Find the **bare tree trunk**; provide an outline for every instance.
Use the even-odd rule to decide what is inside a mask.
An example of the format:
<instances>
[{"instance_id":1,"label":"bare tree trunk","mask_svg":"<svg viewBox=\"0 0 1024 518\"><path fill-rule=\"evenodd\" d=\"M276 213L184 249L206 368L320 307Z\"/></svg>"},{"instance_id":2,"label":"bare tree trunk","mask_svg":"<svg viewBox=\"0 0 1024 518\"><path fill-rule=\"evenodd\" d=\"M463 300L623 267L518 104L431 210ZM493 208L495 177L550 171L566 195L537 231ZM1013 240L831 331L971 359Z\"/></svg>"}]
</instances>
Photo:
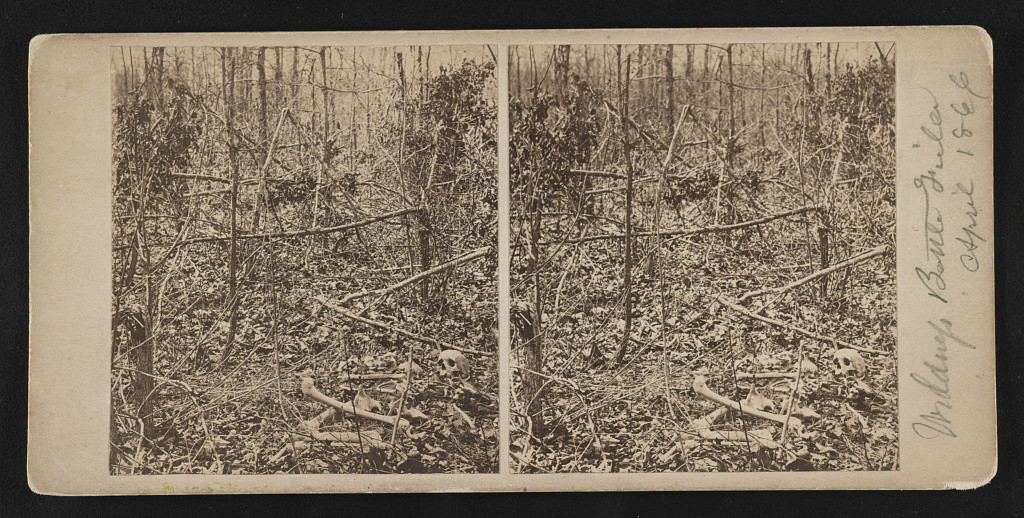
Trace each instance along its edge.
<instances>
[{"instance_id":1,"label":"bare tree trunk","mask_svg":"<svg viewBox=\"0 0 1024 518\"><path fill-rule=\"evenodd\" d=\"M226 89L225 97L226 113L225 119L227 128L229 159L231 167L230 216L229 271L228 317L229 321L227 333L220 363L221 367L225 365L233 348L236 329L237 310L239 303L237 284L237 205L239 166L233 123L234 117L234 102L235 58L231 48L223 48L221 61L222 75L225 79L222 87ZM227 74L225 74L225 58L227 62Z\"/></svg>"},{"instance_id":2,"label":"bare tree trunk","mask_svg":"<svg viewBox=\"0 0 1024 518\"><path fill-rule=\"evenodd\" d=\"M810 47L809 46L804 49L803 55L805 67L807 92L810 94L814 94L814 81Z\"/></svg>"},{"instance_id":3,"label":"bare tree trunk","mask_svg":"<svg viewBox=\"0 0 1024 518\"><path fill-rule=\"evenodd\" d=\"M762 44L761 60L760 89L760 102L758 122L759 130L759 151L757 154L758 168L763 174L764 168L765 135L764 122L765 113L764 113L766 89L765 81L766 67L766 45Z\"/></svg>"},{"instance_id":4,"label":"bare tree trunk","mask_svg":"<svg viewBox=\"0 0 1024 518\"><path fill-rule=\"evenodd\" d=\"M299 81L298 62L298 47L292 47L292 67L290 79L292 83L291 90L291 94L293 99L298 96L298 85Z\"/></svg>"},{"instance_id":5,"label":"bare tree trunk","mask_svg":"<svg viewBox=\"0 0 1024 518\"><path fill-rule=\"evenodd\" d=\"M560 106L565 107L566 97L566 93L568 89L569 61L571 48L570 45L559 45L554 47L554 66L556 93L556 97Z\"/></svg>"},{"instance_id":6,"label":"bare tree trunk","mask_svg":"<svg viewBox=\"0 0 1024 518\"><path fill-rule=\"evenodd\" d=\"M266 92L265 47L259 47L257 51L257 84L259 99L259 134L261 143L265 143L268 134L267 121L267 97Z\"/></svg>"},{"instance_id":7,"label":"bare tree trunk","mask_svg":"<svg viewBox=\"0 0 1024 518\"><path fill-rule=\"evenodd\" d=\"M541 398L542 378L544 357L543 338L541 284L539 259L540 255L541 205L540 201L539 174L535 166L534 171L535 177L532 181L532 192L530 198L530 255L527 268L532 281L532 314L529 319L528 333L524 329L523 338L525 344L524 363L526 370L523 374L524 394L527 413L530 418L532 426L531 433L540 436L545 425L543 413L544 408Z\"/></svg>"},{"instance_id":8,"label":"bare tree trunk","mask_svg":"<svg viewBox=\"0 0 1024 518\"><path fill-rule=\"evenodd\" d=\"M155 385L153 375L153 347L149 332L149 322L146 316L147 311L139 305L135 305L125 314L124 323L128 332L127 346L133 353L135 361L135 368L133 388L137 413L142 425L142 435L147 439L153 440L156 436L153 417L153 394Z\"/></svg>"},{"instance_id":9,"label":"bare tree trunk","mask_svg":"<svg viewBox=\"0 0 1024 518\"><path fill-rule=\"evenodd\" d=\"M734 78L733 53L733 47L731 44L727 46L727 53L729 80L729 124L728 143L726 149L726 157L731 180L731 175L733 166L735 151L735 106L734 99L735 95ZM731 216L726 223L732 223Z\"/></svg>"},{"instance_id":10,"label":"bare tree trunk","mask_svg":"<svg viewBox=\"0 0 1024 518\"><path fill-rule=\"evenodd\" d=\"M313 215L312 222L314 228L319 226L320 203L321 193L323 187L324 179L328 171L330 158L329 153L329 143L328 139L329 123L329 93L327 87L327 76L326 47L321 47L319 51L321 66L321 71L323 107L322 128L321 134L320 165L318 172L314 193ZM314 87L312 95L315 101L315 89Z\"/></svg>"},{"instance_id":11,"label":"bare tree trunk","mask_svg":"<svg viewBox=\"0 0 1024 518\"><path fill-rule=\"evenodd\" d=\"M323 84L323 110L322 133L322 149L321 154L323 163L322 164L323 173L328 175L330 167L332 155L331 143L329 139L329 135L331 114L331 107L330 94L327 75L329 51L328 47L321 47L320 51L321 67L321 77Z\"/></svg>"},{"instance_id":12,"label":"bare tree trunk","mask_svg":"<svg viewBox=\"0 0 1024 518\"><path fill-rule=\"evenodd\" d=\"M359 98L358 94L354 94L354 102L352 103L351 124L350 132L351 136L350 155L350 168L354 171L356 170L355 155L358 147L357 128L357 112L359 104ZM352 79L351 88L354 92L357 88L357 68L356 55L357 49L353 46L352 53Z\"/></svg>"},{"instance_id":13,"label":"bare tree trunk","mask_svg":"<svg viewBox=\"0 0 1024 518\"><path fill-rule=\"evenodd\" d=\"M275 59L274 80L276 84L274 90L275 106L279 108L282 99L283 79L283 47L274 47Z\"/></svg>"},{"instance_id":14,"label":"bare tree trunk","mask_svg":"<svg viewBox=\"0 0 1024 518\"><path fill-rule=\"evenodd\" d=\"M667 134L671 137L673 133L673 129L675 108L675 100L674 77L673 69L674 49L674 45L667 45L667 51L665 61L666 84L667 92L667 111L664 119Z\"/></svg>"},{"instance_id":15,"label":"bare tree trunk","mask_svg":"<svg viewBox=\"0 0 1024 518\"><path fill-rule=\"evenodd\" d=\"M885 54L882 50L878 42L875 42L874 45L879 55L880 61L884 68L888 68L888 62Z\"/></svg>"},{"instance_id":16,"label":"bare tree trunk","mask_svg":"<svg viewBox=\"0 0 1024 518\"><path fill-rule=\"evenodd\" d=\"M826 43L825 66L825 80L826 96L831 97L833 74L831 64L832 48L831 43Z\"/></svg>"},{"instance_id":17,"label":"bare tree trunk","mask_svg":"<svg viewBox=\"0 0 1024 518\"><path fill-rule=\"evenodd\" d=\"M629 84L631 56L627 54L625 76L625 81L619 73L619 101L622 114L621 121L621 127L626 168L626 180L625 227L623 301L624 311L624 328L622 341L614 357L615 364L622 364L630 340L632 317L631 288L632 280L631 276L633 263L632 258L632 217L633 187L633 169L631 156L632 148L632 142L628 134L629 106ZM621 59L621 46L617 47L618 58Z\"/></svg>"},{"instance_id":18,"label":"bare tree trunk","mask_svg":"<svg viewBox=\"0 0 1024 518\"><path fill-rule=\"evenodd\" d=\"M156 78L153 86L155 97L157 102L157 106L162 110L164 105L164 100L162 84L163 84L165 47L156 47L153 51L153 56Z\"/></svg>"},{"instance_id":19,"label":"bare tree trunk","mask_svg":"<svg viewBox=\"0 0 1024 518\"><path fill-rule=\"evenodd\" d=\"M130 92L129 83L129 71L127 65L125 61L124 52L123 46L120 50L122 64L123 74L123 80L124 92L126 96Z\"/></svg>"},{"instance_id":20,"label":"bare tree trunk","mask_svg":"<svg viewBox=\"0 0 1024 518\"><path fill-rule=\"evenodd\" d=\"M709 81L709 57L710 45L704 45L704 52L703 69L702 82L703 80L702 94L706 95L710 84Z\"/></svg>"},{"instance_id":21,"label":"bare tree trunk","mask_svg":"<svg viewBox=\"0 0 1024 518\"><path fill-rule=\"evenodd\" d=\"M637 70L638 74L637 94L638 106L643 107L645 103L645 91L644 86L646 82L643 78L645 74L645 56L646 46L641 44L637 46L638 54ZM627 75L626 79L628 82L629 78Z\"/></svg>"}]
</instances>

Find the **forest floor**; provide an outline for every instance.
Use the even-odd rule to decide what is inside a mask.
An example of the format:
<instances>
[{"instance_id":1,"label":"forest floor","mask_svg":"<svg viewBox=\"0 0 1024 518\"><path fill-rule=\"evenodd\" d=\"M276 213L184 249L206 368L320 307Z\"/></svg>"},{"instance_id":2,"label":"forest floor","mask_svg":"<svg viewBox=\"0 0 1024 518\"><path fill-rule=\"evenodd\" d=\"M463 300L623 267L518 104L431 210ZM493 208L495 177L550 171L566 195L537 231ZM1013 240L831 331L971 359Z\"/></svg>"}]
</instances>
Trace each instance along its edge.
<instances>
[{"instance_id":1,"label":"forest floor","mask_svg":"<svg viewBox=\"0 0 1024 518\"><path fill-rule=\"evenodd\" d=\"M565 277L549 281L554 293L545 303L545 372L550 373L545 388L547 435L538 441L529 438L521 411L513 413L513 470L517 472L613 472L822 470L892 470L898 468L896 363L895 274L890 253L831 275L828 294L823 300L816 281L785 294L766 308L763 315L830 337L877 350L879 354L862 354L868 371L861 377L835 373L834 345L809 339L734 312L716 301L719 296L734 301L747 291L785 285L816 270L809 262L803 226L785 224L786 244L766 246L758 230L736 231L729 247L719 235L665 238L663 255L666 349L661 338L662 294L658 268L652 276L644 275L643 247L638 253L640 266L634 271L632 340L622 365L612 365L610 357L621 341L624 324L621 300L622 272L622 242L614 239L563 249L556 258ZM751 407L785 416L795 380L791 378L749 379L744 374L796 372L800 354L815 367L804 367L792 415L801 415L802 429L781 432L781 424L759 418L739 418L733 411L710 429L781 440L782 432L789 436L780 447L759 447L758 441L701 440L693 424L721 406L694 393L694 377L701 376L712 391ZM594 340L606 358L585 358Z\"/></svg>"},{"instance_id":2,"label":"forest floor","mask_svg":"<svg viewBox=\"0 0 1024 518\"><path fill-rule=\"evenodd\" d=\"M367 312L364 316L421 335L485 352L491 356L467 354L472 370L465 385L441 372L437 363L439 349L343 318L315 300L318 295L334 301L350 292L390 285L408 275L408 269L373 270L321 254L309 253L305 258L299 242L276 246L284 259L276 268L263 264L264 272L278 272L273 280L268 273L256 273L242 292L235 348L223 369L217 367L222 352L218 337L226 324L219 306L225 287L221 265L185 265L170 282L168 293L189 293L164 310L179 317L163 327L155 371L159 374L156 398L161 403L155 417L157 436L149 448L122 423L113 443L118 458L112 467L114 473L210 473L243 474L294 473L497 472L498 433L496 308L497 290L494 274L486 271L482 261L461 266L455 273L445 308L422 308L415 302L414 285ZM311 420L328 407L306 398L300 388L302 377L310 377L319 391L330 397L379 414L393 413L406 392L403 409L417 411L411 427L392 438L392 425L344 416L325 423L320 432L358 432L387 444L381 449L347 443L310 440L295 442L304 421ZM422 370L404 391L405 379L348 380L353 375L400 373L409 353ZM128 406L129 379L119 370L114 370L114 401Z\"/></svg>"}]
</instances>

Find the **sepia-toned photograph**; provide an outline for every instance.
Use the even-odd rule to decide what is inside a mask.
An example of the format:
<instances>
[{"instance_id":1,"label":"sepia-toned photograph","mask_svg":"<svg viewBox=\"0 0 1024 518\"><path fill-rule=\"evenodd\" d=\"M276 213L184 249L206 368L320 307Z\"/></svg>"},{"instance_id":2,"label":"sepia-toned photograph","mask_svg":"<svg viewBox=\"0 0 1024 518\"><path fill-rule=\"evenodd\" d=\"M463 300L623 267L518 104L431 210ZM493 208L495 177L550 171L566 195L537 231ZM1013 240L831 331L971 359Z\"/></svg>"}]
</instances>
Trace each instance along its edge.
<instances>
[{"instance_id":1,"label":"sepia-toned photograph","mask_svg":"<svg viewBox=\"0 0 1024 518\"><path fill-rule=\"evenodd\" d=\"M498 467L497 268L497 62L494 46L418 46L388 47L317 46L313 47L112 46L110 52L112 147L112 264L109 470L112 475L187 474L286 474L493 473Z\"/></svg>"},{"instance_id":2,"label":"sepia-toned photograph","mask_svg":"<svg viewBox=\"0 0 1024 518\"><path fill-rule=\"evenodd\" d=\"M519 45L508 50L511 208L511 469L513 473L831 471L882 471L899 469L896 321L896 50L894 42L822 42L818 43L593 45Z\"/></svg>"},{"instance_id":3,"label":"sepia-toned photograph","mask_svg":"<svg viewBox=\"0 0 1024 518\"><path fill-rule=\"evenodd\" d=\"M991 483L999 465L996 394L993 47L985 28L973 26L916 27L45 34L29 45L29 320L27 485L36 494L59 495L797 490L968 489Z\"/></svg>"}]
</instances>

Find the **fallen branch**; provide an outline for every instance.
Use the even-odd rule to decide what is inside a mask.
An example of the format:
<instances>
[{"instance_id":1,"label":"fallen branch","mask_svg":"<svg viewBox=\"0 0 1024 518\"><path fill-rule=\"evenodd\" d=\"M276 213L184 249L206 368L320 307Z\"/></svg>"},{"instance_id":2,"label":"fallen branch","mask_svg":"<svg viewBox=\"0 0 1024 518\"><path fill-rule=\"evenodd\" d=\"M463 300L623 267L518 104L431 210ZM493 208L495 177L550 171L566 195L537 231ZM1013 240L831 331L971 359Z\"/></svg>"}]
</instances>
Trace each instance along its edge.
<instances>
[{"instance_id":1,"label":"fallen branch","mask_svg":"<svg viewBox=\"0 0 1024 518\"><path fill-rule=\"evenodd\" d=\"M837 347L844 347L867 353L880 354L888 354L887 352L869 348L856 346L835 338L824 336L778 320L756 314L746 308L728 300L723 296L719 294L717 301L726 307L751 318L782 328L790 330L809 338L824 342L831 343Z\"/></svg>"},{"instance_id":2,"label":"fallen branch","mask_svg":"<svg viewBox=\"0 0 1024 518\"><path fill-rule=\"evenodd\" d=\"M572 169L568 171L569 174L591 176L607 178L622 179L626 178L624 174L603 171L599 171L576 169Z\"/></svg>"},{"instance_id":3,"label":"fallen branch","mask_svg":"<svg viewBox=\"0 0 1024 518\"><path fill-rule=\"evenodd\" d=\"M174 178L193 179L225 183L231 183L231 179L227 177L222 177L210 175L200 174L172 173L168 173L165 175Z\"/></svg>"},{"instance_id":4,"label":"fallen branch","mask_svg":"<svg viewBox=\"0 0 1024 518\"><path fill-rule=\"evenodd\" d=\"M404 379L407 377L406 373L370 373L368 374L343 374L339 381L343 382L353 380L376 380L389 379L393 380Z\"/></svg>"},{"instance_id":5,"label":"fallen branch","mask_svg":"<svg viewBox=\"0 0 1024 518\"><path fill-rule=\"evenodd\" d=\"M784 378L793 379L797 378L798 374L797 372L779 372L757 373L751 373L739 372L735 374L737 379L779 379Z\"/></svg>"},{"instance_id":6,"label":"fallen branch","mask_svg":"<svg viewBox=\"0 0 1024 518\"><path fill-rule=\"evenodd\" d=\"M714 225L703 227L669 230L654 232L641 232L633 233L634 237L672 236L677 235L693 235L716 232L721 232L735 230L758 225L779 219L809 212L821 210L821 206L809 206L778 213L757 219L726 225ZM624 238L625 234L605 234L565 240L566 244L575 244L593 241ZM560 242L542 242L541 245L559 244Z\"/></svg>"},{"instance_id":7,"label":"fallen branch","mask_svg":"<svg viewBox=\"0 0 1024 518\"><path fill-rule=\"evenodd\" d=\"M312 378L307 377L302 379L301 390L306 397L314 401L324 404L333 408L340 412L388 424L394 426L397 418L401 427L409 427L409 421L395 417L382 415L356 408L352 405L343 403L322 393L314 386Z\"/></svg>"},{"instance_id":8,"label":"fallen branch","mask_svg":"<svg viewBox=\"0 0 1024 518\"><path fill-rule=\"evenodd\" d=\"M412 333L401 328L378 321L359 316L335 304L331 303L323 296L317 296L314 298L324 306L347 318L357 321L370 326L394 332L407 338L439 347L443 349L451 349L470 354L475 354L485 356L493 356L494 353L459 347L428 337Z\"/></svg>"},{"instance_id":9,"label":"fallen branch","mask_svg":"<svg viewBox=\"0 0 1024 518\"><path fill-rule=\"evenodd\" d=\"M709 400L725 407L731 410L750 415L756 417L773 421L783 424L787 424L787 419L783 416L743 406L739 403L712 391L707 385L705 379L701 374L694 377L693 385L693 389L695 393ZM790 427L796 428L801 425L799 419L791 418L788 421Z\"/></svg>"},{"instance_id":10,"label":"fallen branch","mask_svg":"<svg viewBox=\"0 0 1024 518\"><path fill-rule=\"evenodd\" d=\"M388 445L384 443L379 433L371 430L363 433L335 431L336 432L313 431L293 434L291 440L296 443L307 441L313 439L320 442L341 443L351 443L357 445L361 442L369 446L374 449L386 449Z\"/></svg>"},{"instance_id":11,"label":"fallen branch","mask_svg":"<svg viewBox=\"0 0 1024 518\"><path fill-rule=\"evenodd\" d=\"M815 280L835 272L846 268L880 255L884 253L887 247L884 245L871 250L816 272L810 275L781 287L770 288L749 292L741 296L736 302L742 304L752 298L775 293L784 293Z\"/></svg>"},{"instance_id":12,"label":"fallen branch","mask_svg":"<svg viewBox=\"0 0 1024 518\"><path fill-rule=\"evenodd\" d=\"M260 234L246 234L235 236L238 240L261 239L288 237L299 237L332 233L355 229L373 223L406 215L420 211L421 208L415 207L392 212L355 222L342 225L309 229ZM188 239L181 244L224 241L229 240L231 236L211 236Z\"/></svg>"},{"instance_id":13,"label":"fallen branch","mask_svg":"<svg viewBox=\"0 0 1024 518\"><path fill-rule=\"evenodd\" d=\"M167 176L172 178L191 179L230 184L232 180L228 177L223 177L204 174L174 173L166 173L161 176ZM258 181L254 179L245 179L238 182L239 185L257 185ZM267 183L287 183L291 180L267 178Z\"/></svg>"},{"instance_id":14,"label":"fallen branch","mask_svg":"<svg viewBox=\"0 0 1024 518\"><path fill-rule=\"evenodd\" d=\"M402 281L391 286L371 291L365 290L358 292L348 294L340 300L339 304L346 304L352 300L372 295L383 297L430 276L484 256L489 248L485 246L463 255L457 258L420 273L412 276Z\"/></svg>"}]
</instances>

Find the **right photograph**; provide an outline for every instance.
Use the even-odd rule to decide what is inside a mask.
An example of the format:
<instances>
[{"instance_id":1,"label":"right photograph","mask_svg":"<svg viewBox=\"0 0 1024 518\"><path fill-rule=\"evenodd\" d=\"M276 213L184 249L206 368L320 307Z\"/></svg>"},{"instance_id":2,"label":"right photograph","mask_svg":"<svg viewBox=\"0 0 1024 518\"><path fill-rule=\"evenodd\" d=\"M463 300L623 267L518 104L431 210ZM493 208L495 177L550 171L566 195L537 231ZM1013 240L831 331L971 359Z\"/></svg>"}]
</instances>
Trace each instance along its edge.
<instances>
[{"instance_id":1,"label":"right photograph","mask_svg":"<svg viewBox=\"0 0 1024 518\"><path fill-rule=\"evenodd\" d=\"M510 463L512 473L878 471L899 469L896 292L895 44L891 42L834 42L511 46L509 50L511 386Z\"/></svg>"}]
</instances>

